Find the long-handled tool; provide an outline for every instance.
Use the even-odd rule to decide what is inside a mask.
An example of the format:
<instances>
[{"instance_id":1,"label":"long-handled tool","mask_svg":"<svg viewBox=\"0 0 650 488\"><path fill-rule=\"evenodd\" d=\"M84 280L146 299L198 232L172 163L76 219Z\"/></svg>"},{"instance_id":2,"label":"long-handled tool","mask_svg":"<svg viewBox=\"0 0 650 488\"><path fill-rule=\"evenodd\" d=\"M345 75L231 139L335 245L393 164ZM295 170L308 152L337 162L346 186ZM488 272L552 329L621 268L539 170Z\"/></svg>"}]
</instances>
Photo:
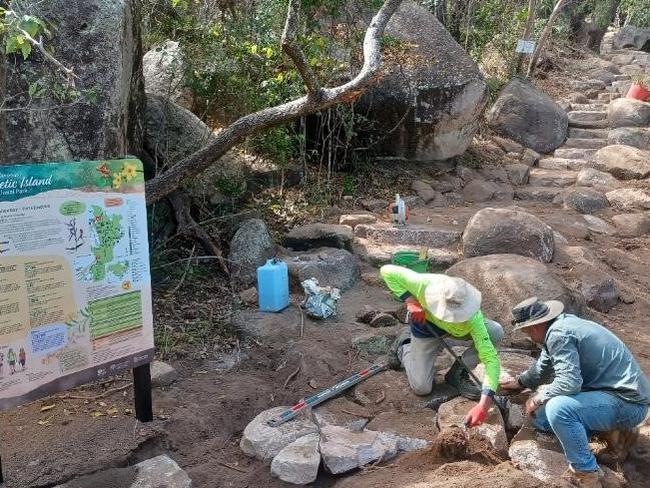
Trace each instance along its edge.
<instances>
[{"instance_id":1,"label":"long-handled tool","mask_svg":"<svg viewBox=\"0 0 650 488\"><path fill-rule=\"evenodd\" d=\"M303 399L292 407L266 422L270 427L276 427L296 417L299 413L307 408L312 408L325 401L336 396L346 390L366 379L386 369L387 364L375 364L359 372L327 389L323 390L316 394Z\"/></svg>"}]
</instances>

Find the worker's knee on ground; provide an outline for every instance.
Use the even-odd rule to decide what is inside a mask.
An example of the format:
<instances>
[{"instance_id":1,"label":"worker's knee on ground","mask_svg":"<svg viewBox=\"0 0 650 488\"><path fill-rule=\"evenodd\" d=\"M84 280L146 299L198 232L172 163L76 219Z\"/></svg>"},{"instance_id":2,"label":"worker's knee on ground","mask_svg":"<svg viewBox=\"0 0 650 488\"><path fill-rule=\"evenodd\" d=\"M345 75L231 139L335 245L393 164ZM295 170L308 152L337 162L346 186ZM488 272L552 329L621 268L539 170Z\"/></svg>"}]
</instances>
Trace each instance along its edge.
<instances>
[{"instance_id":1,"label":"worker's knee on ground","mask_svg":"<svg viewBox=\"0 0 650 488\"><path fill-rule=\"evenodd\" d=\"M501 324L495 321L487 319L489 320L485 320L485 323L488 334L492 343L496 345L500 344L500 343L503 338L504 334L504 330Z\"/></svg>"},{"instance_id":2,"label":"worker's knee on ground","mask_svg":"<svg viewBox=\"0 0 650 488\"><path fill-rule=\"evenodd\" d=\"M565 421L573 416L573 409L568 397L564 396L559 396L551 399L546 403L545 408L546 416L548 421L551 426L559 422Z\"/></svg>"}]
</instances>

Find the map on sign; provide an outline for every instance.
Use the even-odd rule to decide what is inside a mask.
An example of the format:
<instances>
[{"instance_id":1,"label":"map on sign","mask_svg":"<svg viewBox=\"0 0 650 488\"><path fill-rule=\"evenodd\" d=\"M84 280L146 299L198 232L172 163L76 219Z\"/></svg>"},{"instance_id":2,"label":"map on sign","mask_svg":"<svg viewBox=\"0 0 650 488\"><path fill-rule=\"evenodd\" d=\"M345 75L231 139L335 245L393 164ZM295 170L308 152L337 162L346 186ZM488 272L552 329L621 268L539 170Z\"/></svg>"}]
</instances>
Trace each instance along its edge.
<instances>
[{"instance_id":1,"label":"map on sign","mask_svg":"<svg viewBox=\"0 0 650 488\"><path fill-rule=\"evenodd\" d=\"M153 355L153 331L146 209L143 169L140 160L59 163L32 165L0 166L0 357L0 410L31 401L43 396L150 362Z\"/></svg>"}]
</instances>

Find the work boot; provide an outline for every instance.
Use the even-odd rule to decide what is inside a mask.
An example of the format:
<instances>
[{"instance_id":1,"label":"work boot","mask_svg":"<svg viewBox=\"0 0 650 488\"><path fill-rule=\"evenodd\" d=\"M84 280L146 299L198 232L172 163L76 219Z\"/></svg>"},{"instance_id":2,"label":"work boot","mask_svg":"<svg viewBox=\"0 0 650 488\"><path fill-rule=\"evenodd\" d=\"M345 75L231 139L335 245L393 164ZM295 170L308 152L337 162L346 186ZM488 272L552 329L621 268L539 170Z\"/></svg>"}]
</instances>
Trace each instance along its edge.
<instances>
[{"instance_id":1,"label":"work boot","mask_svg":"<svg viewBox=\"0 0 650 488\"><path fill-rule=\"evenodd\" d=\"M455 361L450 369L445 376L445 382L454 387L459 391L460 395L468 399L476 401L480 399L481 395L481 388L473 382L465 368L459 361Z\"/></svg>"},{"instance_id":2,"label":"work boot","mask_svg":"<svg viewBox=\"0 0 650 488\"><path fill-rule=\"evenodd\" d=\"M573 486L580 488L603 488L601 481L603 473L600 469L593 472L581 472L568 469L562 476L563 479L567 481Z\"/></svg>"},{"instance_id":3,"label":"work boot","mask_svg":"<svg viewBox=\"0 0 650 488\"><path fill-rule=\"evenodd\" d=\"M410 343L411 339L410 327L403 327L396 339L393 341L388 354L381 357L379 362L384 362L389 369L398 370L402 368L402 353L401 349L404 344Z\"/></svg>"},{"instance_id":4,"label":"work boot","mask_svg":"<svg viewBox=\"0 0 650 488\"><path fill-rule=\"evenodd\" d=\"M616 430L600 433L596 436L607 446L597 456L600 463L614 465L624 462L629 455L631 450L637 443L639 435L639 429L635 428L630 430Z\"/></svg>"}]
</instances>

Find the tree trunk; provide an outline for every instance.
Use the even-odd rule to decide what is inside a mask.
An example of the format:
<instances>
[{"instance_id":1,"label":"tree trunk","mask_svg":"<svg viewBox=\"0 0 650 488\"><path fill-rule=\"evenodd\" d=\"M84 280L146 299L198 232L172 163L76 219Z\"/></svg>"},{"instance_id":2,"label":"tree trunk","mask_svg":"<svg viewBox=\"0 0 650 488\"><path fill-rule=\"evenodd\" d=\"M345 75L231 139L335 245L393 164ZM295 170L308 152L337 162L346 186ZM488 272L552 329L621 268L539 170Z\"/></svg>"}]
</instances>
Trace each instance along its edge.
<instances>
[{"instance_id":1,"label":"tree trunk","mask_svg":"<svg viewBox=\"0 0 650 488\"><path fill-rule=\"evenodd\" d=\"M530 40L531 33L533 29L535 16L535 12L537 0L529 0L528 10L528 14L525 29L522 38L524 40ZM517 59L516 69L516 73L522 72L521 71L525 55L525 53L519 53Z\"/></svg>"},{"instance_id":2,"label":"tree trunk","mask_svg":"<svg viewBox=\"0 0 650 488\"><path fill-rule=\"evenodd\" d=\"M447 27L447 0L438 0L435 7L435 15L439 21L443 24L443 26Z\"/></svg>"},{"instance_id":3,"label":"tree trunk","mask_svg":"<svg viewBox=\"0 0 650 488\"><path fill-rule=\"evenodd\" d=\"M567 0L558 0L543 30L534 52L531 58L527 73L527 77L531 77L535 69L540 56L548 40L552 31L552 28L556 19L567 2Z\"/></svg>"}]
</instances>

